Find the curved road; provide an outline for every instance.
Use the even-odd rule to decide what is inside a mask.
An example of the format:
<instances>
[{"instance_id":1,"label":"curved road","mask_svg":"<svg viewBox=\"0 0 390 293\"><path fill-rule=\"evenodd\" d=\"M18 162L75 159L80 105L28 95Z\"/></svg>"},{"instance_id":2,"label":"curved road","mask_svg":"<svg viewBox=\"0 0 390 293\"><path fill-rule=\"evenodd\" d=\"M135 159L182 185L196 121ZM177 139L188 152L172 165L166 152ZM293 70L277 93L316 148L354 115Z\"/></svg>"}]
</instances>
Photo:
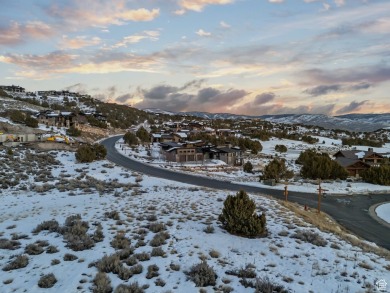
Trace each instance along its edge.
<instances>
[{"instance_id":1,"label":"curved road","mask_svg":"<svg viewBox=\"0 0 390 293\"><path fill-rule=\"evenodd\" d=\"M373 195L334 196L323 198L321 208L338 222L352 232L359 236L380 246L390 250L390 229L374 220L368 213L369 207L376 204L390 200L390 194L379 194ZM168 170L151 166L131 159L120 154L115 148L115 143L122 136L115 136L106 139L100 142L107 148L107 159L117 164L126 168L152 176L194 185L224 190L234 191L238 191L242 189L252 193L260 193L270 195L279 199L284 199L283 191L231 183L213 179L175 172ZM317 194L312 194L289 191L288 197L289 201L295 202L315 208L317 208Z\"/></svg>"}]
</instances>

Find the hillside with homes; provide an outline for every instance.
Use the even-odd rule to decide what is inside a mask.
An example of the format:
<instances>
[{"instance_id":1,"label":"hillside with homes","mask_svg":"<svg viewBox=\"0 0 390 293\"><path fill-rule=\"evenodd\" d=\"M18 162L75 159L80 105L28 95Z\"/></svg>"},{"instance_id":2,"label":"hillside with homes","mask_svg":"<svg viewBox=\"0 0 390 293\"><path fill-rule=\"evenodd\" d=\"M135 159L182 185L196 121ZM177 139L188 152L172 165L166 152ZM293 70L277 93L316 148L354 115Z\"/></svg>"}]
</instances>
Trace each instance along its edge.
<instances>
[{"instance_id":1,"label":"hillside with homes","mask_svg":"<svg viewBox=\"0 0 390 293\"><path fill-rule=\"evenodd\" d=\"M63 91L41 91L30 93L15 85L0 92L0 125L1 190L0 225L0 260L2 291L11 292L156 292L373 292L390 279L390 254L387 246L388 206L382 204L390 192L390 129L383 128L372 132L356 132L295 124L279 123L256 118L215 119L165 113L151 113L123 105L106 103L85 95ZM348 223L324 213L317 204L317 193L326 210L346 212L359 227L365 221L361 234L345 228ZM180 175L189 175L196 181L206 178L220 188L180 182ZM115 139L113 149L105 148L104 138ZM117 163L105 159L115 154L120 159ZM145 175L146 168L152 168L157 176ZM164 179L164 171L175 174L169 179ZM140 162L139 172L130 168ZM231 187L239 183L241 192ZM295 203L294 198L300 198L302 204Z\"/></svg>"}]
</instances>

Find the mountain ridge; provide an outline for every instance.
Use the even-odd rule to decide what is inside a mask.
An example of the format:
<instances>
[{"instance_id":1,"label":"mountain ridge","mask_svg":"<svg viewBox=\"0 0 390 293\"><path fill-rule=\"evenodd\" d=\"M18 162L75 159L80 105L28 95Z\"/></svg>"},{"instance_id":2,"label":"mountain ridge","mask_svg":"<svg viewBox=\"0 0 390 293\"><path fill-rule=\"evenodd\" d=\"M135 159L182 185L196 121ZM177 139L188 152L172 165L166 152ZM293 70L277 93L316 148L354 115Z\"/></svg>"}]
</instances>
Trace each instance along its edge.
<instances>
[{"instance_id":1,"label":"mountain ridge","mask_svg":"<svg viewBox=\"0 0 390 293\"><path fill-rule=\"evenodd\" d=\"M292 124L298 124L318 126L328 129L336 129L352 131L366 131L368 132L390 127L390 113L382 113L378 114L372 113L363 113L365 114L354 113L341 115L331 116L324 114L310 114L306 113L302 114L274 114L253 116L251 115L245 115L226 113L214 113L193 111L187 112L175 112L152 108L142 109L147 112L176 115L184 115L193 116L206 119L261 119L275 123Z\"/></svg>"}]
</instances>

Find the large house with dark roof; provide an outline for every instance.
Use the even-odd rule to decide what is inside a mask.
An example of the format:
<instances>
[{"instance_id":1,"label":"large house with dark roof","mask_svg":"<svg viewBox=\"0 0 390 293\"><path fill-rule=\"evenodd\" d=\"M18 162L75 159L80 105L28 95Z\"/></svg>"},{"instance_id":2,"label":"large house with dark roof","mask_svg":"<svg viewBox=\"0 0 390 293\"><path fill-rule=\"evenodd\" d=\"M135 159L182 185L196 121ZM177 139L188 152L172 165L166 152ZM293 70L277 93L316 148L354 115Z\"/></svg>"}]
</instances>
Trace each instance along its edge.
<instances>
[{"instance_id":1,"label":"large house with dark roof","mask_svg":"<svg viewBox=\"0 0 390 293\"><path fill-rule=\"evenodd\" d=\"M384 158L384 156L378 153L374 152L372 148L369 148L368 151L352 150L342 150L338 152L334 155L336 161L349 172L350 176L359 177L361 172L371 167L375 167L379 166L381 162Z\"/></svg>"}]
</instances>

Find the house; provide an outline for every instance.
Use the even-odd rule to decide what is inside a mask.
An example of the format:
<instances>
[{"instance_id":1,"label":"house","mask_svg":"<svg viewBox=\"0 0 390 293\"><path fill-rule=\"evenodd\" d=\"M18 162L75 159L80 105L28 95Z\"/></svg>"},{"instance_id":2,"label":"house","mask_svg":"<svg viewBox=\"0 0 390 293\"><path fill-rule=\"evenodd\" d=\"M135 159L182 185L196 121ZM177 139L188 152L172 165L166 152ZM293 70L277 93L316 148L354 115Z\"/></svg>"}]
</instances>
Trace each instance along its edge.
<instances>
[{"instance_id":1,"label":"house","mask_svg":"<svg viewBox=\"0 0 390 293\"><path fill-rule=\"evenodd\" d=\"M43 111L39 113L38 113L36 117L38 119L39 123L45 124L47 126L66 127L68 128L74 126L72 127L77 127L78 125L78 121L77 117L73 112L47 111Z\"/></svg>"},{"instance_id":2,"label":"house","mask_svg":"<svg viewBox=\"0 0 390 293\"><path fill-rule=\"evenodd\" d=\"M10 85L12 86L0 86L0 90L1 89L8 92L13 93L23 93L25 92L25 88L18 86Z\"/></svg>"},{"instance_id":3,"label":"house","mask_svg":"<svg viewBox=\"0 0 390 293\"><path fill-rule=\"evenodd\" d=\"M368 151L352 150L343 150L339 151L334 155L336 162L340 164L343 167L349 172L350 176L359 177L361 174L361 172L374 166L375 167L379 166L384 158L385 157L381 154L374 152L372 148L369 148Z\"/></svg>"},{"instance_id":4,"label":"house","mask_svg":"<svg viewBox=\"0 0 390 293\"><path fill-rule=\"evenodd\" d=\"M192 144L181 144L174 142L166 142L160 144L162 153L165 157L167 161L174 162L181 162L179 163L188 162L202 162L204 158L203 153L201 149Z\"/></svg>"},{"instance_id":5,"label":"house","mask_svg":"<svg viewBox=\"0 0 390 293\"><path fill-rule=\"evenodd\" d=\"M173 141L178 142L185 142L185 140L186 140L188 136L187 137L187 133L183 132L175 132L177 133L173 133L172 136Z\"/></svg>"},{"instance_id":6,"label":"house","mask_svg":"<svg viewBox=\"0 0 390 293\"><path fill-rule=\"evenodd\" d=\"M232 147L229 145L216 147L211 145L207 145L209 146L204 146L202 149L204 153L204 158L207 159L214 160L212 159L220 160L224 162L229 165L242 165L243 162L242 151L240 148L236 147Z\"/></svg>"}]
</instances>

